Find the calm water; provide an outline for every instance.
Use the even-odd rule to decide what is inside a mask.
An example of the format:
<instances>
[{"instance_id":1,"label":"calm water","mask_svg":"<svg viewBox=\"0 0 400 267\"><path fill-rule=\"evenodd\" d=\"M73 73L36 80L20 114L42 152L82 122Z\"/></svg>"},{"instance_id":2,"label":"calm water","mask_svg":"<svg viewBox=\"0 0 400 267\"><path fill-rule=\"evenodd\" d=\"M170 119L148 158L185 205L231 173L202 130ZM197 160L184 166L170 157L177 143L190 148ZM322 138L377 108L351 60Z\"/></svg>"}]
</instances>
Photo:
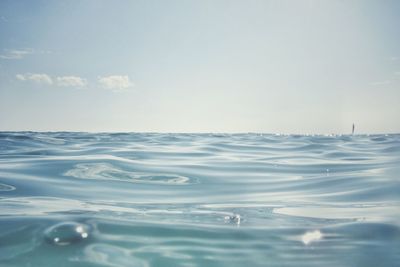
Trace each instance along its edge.
<instances>
[{"instance_id":1,"label":"calm water","mask_svg":"<svg viewBox=\"0 0 400 267\"><path fill-rule=\"evenodd\" d=\"M312 136L289 136L250 134L223 135L203 134L148 134L144 133L118 134L1 132L0 137L0 266L158 266L162 267L197 266L364 266L400 266L400 135Z\"/></svg>"}]
</instances>

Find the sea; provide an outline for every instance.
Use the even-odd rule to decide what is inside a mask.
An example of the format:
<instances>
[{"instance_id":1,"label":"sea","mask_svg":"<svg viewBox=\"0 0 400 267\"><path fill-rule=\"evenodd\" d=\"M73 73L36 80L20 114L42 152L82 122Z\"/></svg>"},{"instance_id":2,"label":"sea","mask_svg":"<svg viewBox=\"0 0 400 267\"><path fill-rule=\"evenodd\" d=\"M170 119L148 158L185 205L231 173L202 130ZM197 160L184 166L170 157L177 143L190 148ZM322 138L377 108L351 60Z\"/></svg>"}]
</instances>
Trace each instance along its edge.
<instances>
[{"instance_id":1,"label":"sea","mask_svg":"<svg viewBox=\"0 0 400 267\"><path fill-rule=\"evenodd\" d=\"M294 135L248 133L242 134L140 133L26 132L0 132L0 267L7 267L79 267L259 267L263 266L290 267L315 266L400 267L400 134L375 135Z\"/></svg>"}]
</instances>

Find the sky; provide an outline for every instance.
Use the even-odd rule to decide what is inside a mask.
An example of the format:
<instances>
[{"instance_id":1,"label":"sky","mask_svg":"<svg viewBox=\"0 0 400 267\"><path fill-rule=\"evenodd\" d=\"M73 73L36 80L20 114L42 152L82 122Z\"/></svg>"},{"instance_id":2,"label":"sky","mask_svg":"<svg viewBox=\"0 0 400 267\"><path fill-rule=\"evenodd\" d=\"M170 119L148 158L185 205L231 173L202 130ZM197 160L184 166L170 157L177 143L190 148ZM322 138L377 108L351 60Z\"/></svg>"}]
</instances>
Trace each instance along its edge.
<instances>
[{"instance_id":1,"label":"sky","mask_svg":"<svg viewBox=\"0 0 400 267\"><path fill-rule=\"evenodd\" d=\"M305 0L301 1L269 0L260 1L210 0L195 1L153 0L131 1L113 0L59 1L1 0L0 5L0 131L79 131L102 132L240 132L323 134L348 134L354 122L356 133L400 133L400 1Z\"/></svg>"}]
</instances>

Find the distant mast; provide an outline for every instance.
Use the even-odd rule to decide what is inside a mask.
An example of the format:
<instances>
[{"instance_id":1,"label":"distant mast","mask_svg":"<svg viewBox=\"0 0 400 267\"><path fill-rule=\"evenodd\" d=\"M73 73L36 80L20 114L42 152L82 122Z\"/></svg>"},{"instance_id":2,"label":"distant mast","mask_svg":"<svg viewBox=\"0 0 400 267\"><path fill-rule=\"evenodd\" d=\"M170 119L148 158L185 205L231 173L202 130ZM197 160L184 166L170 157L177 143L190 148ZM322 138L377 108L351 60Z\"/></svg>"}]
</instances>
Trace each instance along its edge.
<instances>
[{"instance_id":1,"label":"distant mast","mask_svg":"<svg viewBox=\"0 0 400 267\"><path fill-rule=\"evenodd\" d=\"M355 124L353 122L352 127L352 135L354 135L355 128Z\"/></svg>"}]
</instances>

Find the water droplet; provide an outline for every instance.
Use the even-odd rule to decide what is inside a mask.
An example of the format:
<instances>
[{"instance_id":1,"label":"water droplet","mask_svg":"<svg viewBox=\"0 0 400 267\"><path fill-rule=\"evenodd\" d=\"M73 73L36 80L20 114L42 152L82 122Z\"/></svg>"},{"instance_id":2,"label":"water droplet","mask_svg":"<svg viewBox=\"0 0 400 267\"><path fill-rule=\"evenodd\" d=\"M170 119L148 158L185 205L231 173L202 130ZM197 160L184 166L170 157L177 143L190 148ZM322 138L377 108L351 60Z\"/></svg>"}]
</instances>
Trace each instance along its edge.
<instances>
[{"instance_id":1,"label":"water droplet","mask_svg":"<svg viewBox=\"0 0 400 267\"><path fill-rule=\"evenodd\" d=\"M88 238L90 230L90 226L81 223L71 222L64 222L57 224L50 227L44 233L46 241L52 244L59 245L69 245L73 243L76 243Z\"/></svg>"},{"instance_id":2,"label":"water droplet","mask_svg":"<svg viewBox=\"0 0 400 267\"><path fill-rule=\"evenodd\" d=\"M232 214L234 215L226 216L224 218L226 222L235 223L238 225L240 225L241 220L241 216L238 214Z\"/></svg>"}]
</instances>

